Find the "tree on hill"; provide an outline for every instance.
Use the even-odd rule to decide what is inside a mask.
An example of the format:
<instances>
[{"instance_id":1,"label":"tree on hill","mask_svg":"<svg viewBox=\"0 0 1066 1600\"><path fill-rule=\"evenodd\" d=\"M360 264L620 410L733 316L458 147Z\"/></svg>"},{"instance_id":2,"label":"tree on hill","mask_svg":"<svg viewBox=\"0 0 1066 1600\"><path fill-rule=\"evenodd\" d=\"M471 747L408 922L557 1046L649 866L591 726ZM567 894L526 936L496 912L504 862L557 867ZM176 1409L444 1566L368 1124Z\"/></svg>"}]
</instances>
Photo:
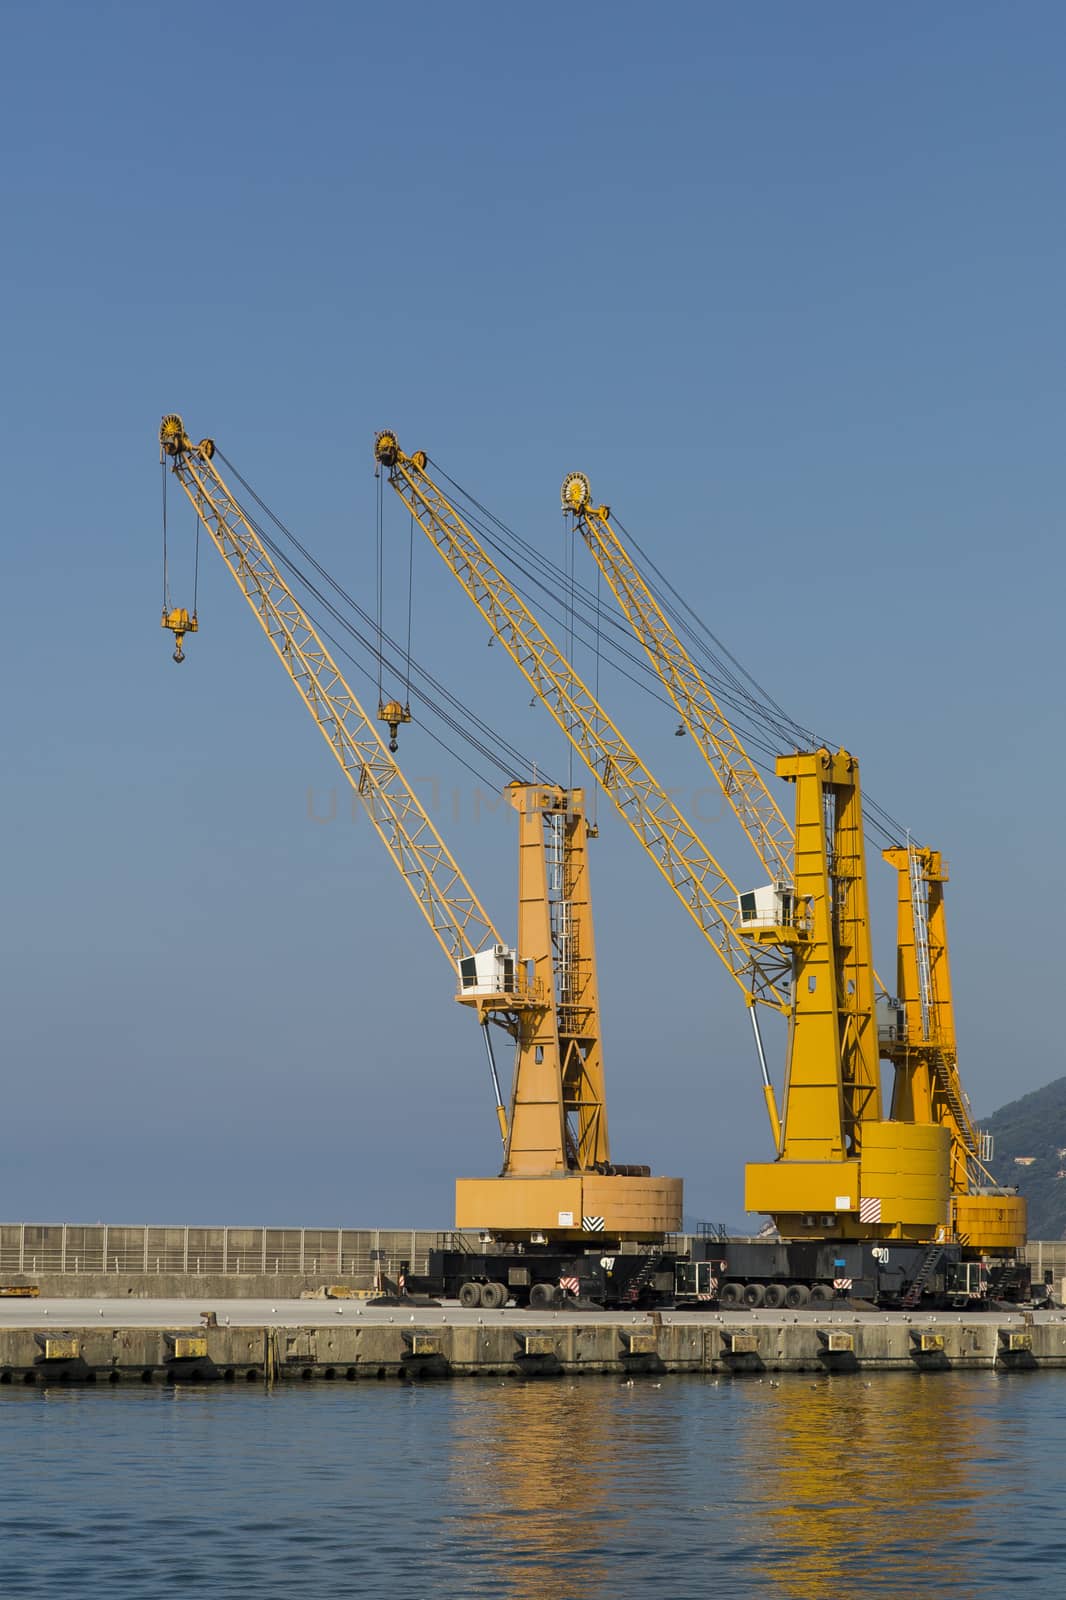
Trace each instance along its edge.
<instances>
[{"instance_id":1,"label":"tree on hill","mask_svg":"<svg viewBox=\"0 0 1066 1600\"><path fill-rule=\"evenodd\" d=\"M994 1157L989 1167L998 1182L1016 1187L1029 1203L1029 1238L1055 1240L1066 1237L1066 1076L1003 1106L980 1124L983 1130L994 1135Z\"/></svg>"}]
</instances>

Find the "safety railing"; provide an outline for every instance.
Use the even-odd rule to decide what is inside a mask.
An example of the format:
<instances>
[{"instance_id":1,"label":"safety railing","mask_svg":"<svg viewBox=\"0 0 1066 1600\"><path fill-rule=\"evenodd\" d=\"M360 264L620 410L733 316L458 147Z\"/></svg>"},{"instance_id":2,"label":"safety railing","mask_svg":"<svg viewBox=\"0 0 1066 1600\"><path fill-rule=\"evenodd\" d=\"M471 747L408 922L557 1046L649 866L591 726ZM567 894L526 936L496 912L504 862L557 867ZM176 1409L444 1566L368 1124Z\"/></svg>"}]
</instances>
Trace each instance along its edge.
<instances>
[{"instance_id":1,"label":"safety railing","mask_svg":"<svg viewBox=\"0 0 1066 1600\"><path fill-rule=\"evenodd\" d=\"M261 1228L241 1227L48 1224L0 1224L0 1278L5 1274L90 1273L94 1274L293 1275L372 1277L377 1269L390 1274L400 1262L407 1262L411 1272L425 1271L427 1252L438 1239L435 1230Z\"/></svg>"}]
</instances>

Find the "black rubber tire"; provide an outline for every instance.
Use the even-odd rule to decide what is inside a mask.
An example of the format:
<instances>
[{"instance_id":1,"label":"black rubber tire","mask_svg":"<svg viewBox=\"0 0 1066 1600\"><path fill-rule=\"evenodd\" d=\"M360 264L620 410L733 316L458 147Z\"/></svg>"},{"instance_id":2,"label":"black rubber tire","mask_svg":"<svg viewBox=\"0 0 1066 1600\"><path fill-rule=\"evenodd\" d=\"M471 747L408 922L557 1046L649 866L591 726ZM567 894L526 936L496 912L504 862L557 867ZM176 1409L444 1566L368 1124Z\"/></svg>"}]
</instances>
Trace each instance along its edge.
<instances>
[{"instance_id":1,"label":"black rubber tire","mask_svg":"<svg viewBox=\"0 0 1066 1600\"><path fill-rule=\"evenodd\" d=\"M482 1297L483 1285L473 1281L467 1281L460 1286L458 1298L461 1306L468 1309L476 1308L482 1304Z\"/></svg>"},{"instance_id":2,"label":"black rubber tire","mask_svg":"<svg viewBox=\"0 0 1066 1600\"><path fill-rule=\"evenodd\" d=\"M529 1306L533 1309L545 1309L553 1306L556 1302L556 1289L554 1285L542 1282L532 1284L529 1293Z\"/></svg>"},{"instance_id":3,"label":"black rubber tire","mask_svg":"<svg viewBox=\"0 0 1066 1600\"><path fill-rule=\"evenodd\" d=\"M812 1304L827 1304L836 1298L835 1291L831 1285L820 1283L812 1285L810 1293L810 1300Z\"/></svg>"},{"instance_id":4,"label":"black rubber tire","mask_svg":"<svg viewBox=\"0 0 1066 1600\"><path fill-rule=\"evenodd\" d=\"M806 1285L798 1283L789 1283L785 1288L785 1294L784 1305L790 1309L798 1309L806 1306L810 1299L810 1291Z\"/></svg>"},{"instance_id":5,"label":"black rubber tire","mask_svg":"<svg viewBox=\"0 0 1066 1600\"><path fill-rule=\"evenodd\" d=\"M745 1306L753 1309L761 1307L764 1303L765 1297L765 1286L760 1283L749 1283L744 1286L742 1299Z\"/></svg>"},{"instance_id":6,"label":"black rubber tire","mask_svg":"<svg viewBox=\"0 0 1066 1600\"><path fill-rule=\"evenodd\" d=\"M727 1282L721 1287L719 1299L721 1305L726 1308L734 1308L743 1305L744 1285L734 1282Z\"/></svg>"},{"instance_id":7,"label":"black rubber tire","mask_svg":"<svg viewBox=\"0 0 1066 1600\"><path fill-rule=\"evenodd\" d=\"M493 1310L501 1308L509 1297L509 1291L506 1286L498 1282L488 1282L482 1286L481 1297L482 1308Z\"/></svg>"},{"instance_id":8,"label":"black rubber tire","mask_svg":"<svg viewBox=\"0 0 1066 1600\"><path fill-rule=\"evenodd\" d=\"M785 1285L780 1283L773 1283L766 1286L764 1298L764 1305L769 1309L778 1309L785 1304L787 1290Z\"/></svg>"}]
</instances>

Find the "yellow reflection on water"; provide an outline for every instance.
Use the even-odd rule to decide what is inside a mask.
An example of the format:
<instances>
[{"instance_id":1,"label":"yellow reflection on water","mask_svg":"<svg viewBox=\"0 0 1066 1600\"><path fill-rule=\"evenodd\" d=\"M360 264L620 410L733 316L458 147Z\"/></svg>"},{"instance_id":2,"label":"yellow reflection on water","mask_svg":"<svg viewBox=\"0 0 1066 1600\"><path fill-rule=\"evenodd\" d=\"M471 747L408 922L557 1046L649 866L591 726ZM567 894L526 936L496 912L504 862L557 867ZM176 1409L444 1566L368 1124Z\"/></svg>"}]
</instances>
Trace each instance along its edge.
<instances>
[{"instance_id":1,"label":"yellow reflection on water","mask_svg":"<svg viewBox=\"0 0 1066 1600\"><path fill-rule=\"evenodd\" d=\"M973 1463L989 1450L990 1419L980 1405L985 1386L976 1376L885 1374L866 1379L854 1376L813 1381L797 1377L760 1385L751 1400L748 1422L737 1429L738 1470L747 1488L747 1536L755 1550L752 1568L770 1592L806 1600L841 1600L862 1583L862 1573L876 1573L882 1583L898 1570L904 1594L923 1570L941 1580L958 1567L965 1541L986 1536L994 1502L1015 1470L1005 1454L993 1475L974 1474Z\"/></svg>"},{"instance_id":2,"label":"yellow reflection on water","mask_svg":"<svg viewBox=\"0 0 1066 1600\"><path fill-rule=\"evenodd\" d=\"M879 1592L907 1595L965 1586L965 1551L979 1549L1023 1488L1025 1451L1015 1447L1008 1397L992 1373L701 1380L677 1379L628 1386L606 1379L455 1386L446 1487L455 1548L472 1564L470 1593L489 1572L512 1600L580 1600L641 1592L681 1599L696 1593L777 1596L791 1600L847 1600L866 1577L876 1576Z\"/></svg>"},{"instance_id":3,"label":"yellow reflection on water","mask_svg":"<svg viewBox=\"0 0 1066 1600\"><path fill-rule=\"evenodd\" d=\"M618 1561L617 1542L633 1536L634 1495L617 1493L627 1465L654 1491L652 1461L659 1456L670 1472L679 1457L678 1419L673 1407L621 1406L618 1381L586 1379L574 1384L566 1380L464 1386L462 1416L457 1418L449 1476L449 1495L458 1538L466 1549L483 1550L500 1563L500 1579L506 1578L508 1600L569 1600L588 1595L610 1595Z\"/></svg>"}]
</instances>

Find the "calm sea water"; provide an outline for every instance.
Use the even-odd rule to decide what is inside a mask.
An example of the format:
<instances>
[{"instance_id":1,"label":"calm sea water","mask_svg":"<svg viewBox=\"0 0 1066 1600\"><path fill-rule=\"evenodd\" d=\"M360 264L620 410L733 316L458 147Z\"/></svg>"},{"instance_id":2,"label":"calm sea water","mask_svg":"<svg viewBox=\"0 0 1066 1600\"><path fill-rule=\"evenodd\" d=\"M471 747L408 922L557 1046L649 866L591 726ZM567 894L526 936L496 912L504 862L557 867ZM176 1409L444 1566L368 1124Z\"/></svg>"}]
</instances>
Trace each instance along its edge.
<instances>
[{"instance_id":1,"label":"calm sea water","mask_svg":"<svg viewBox=\"0 0 1066 1600\"><path fill-rule=\"evenodd\" d=\"M631 1387L604 1378L522 1384L477 1380L407 1388L395 1383L334 1384L265 1393L258 1388L0 1391L0 1593L4 1597L97 1597L329 1600L335 1596L611 1600L720 1596L801 1597L1066 1595L1066 1373L858 1378L765 1380L640 1379Z\"/></svg>"}]
</instances>

